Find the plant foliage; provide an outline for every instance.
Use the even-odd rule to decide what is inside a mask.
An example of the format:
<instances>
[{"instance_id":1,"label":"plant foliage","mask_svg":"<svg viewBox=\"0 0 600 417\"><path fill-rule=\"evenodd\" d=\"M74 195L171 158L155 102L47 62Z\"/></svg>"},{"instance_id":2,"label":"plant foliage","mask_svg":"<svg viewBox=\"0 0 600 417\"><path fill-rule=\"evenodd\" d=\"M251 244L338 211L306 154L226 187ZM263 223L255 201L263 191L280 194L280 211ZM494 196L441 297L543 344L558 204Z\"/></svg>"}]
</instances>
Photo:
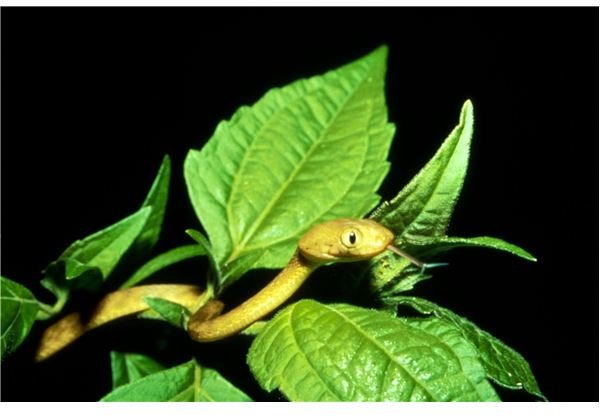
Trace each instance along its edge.
<instances>
[{"instance_id":1,"label":"plant foliage","mask_svg":"<svg viewBox=\"0 0 600 417\"><path fill-rule=\"evenodd\" d=\"M385 313L349 305L325 305L308 300L295 303L281 312L253 342L248 358L248 363L262 387L269 391L278 388L291 400L298 401L497 401L498 397L486 379L484 369L478 358L477 350L465 340L457 329L439 320L412 322L399 320Z\"/></svg>"},{"instance_id":2,"label":"plant foliage","mask_svg":"<svg viewBox=\"0 0 600 417\"><path fill-rule=\"evenodd\" d=\"M229 402L252 401L249 397L234 386L213 369L200 366L194 360L175 367L153 373L140 378L134 378L131 382L119 386L101 400L108 402L154 402L158 401L195 402L205 402L222 401ZM140 360L135 366L139 369ZM142 367L149 363L145 362Z\"/></svg>"},{"instance_id":3,"label":"plant foliage","mask_svg":"<svg viewBox=\"0 0 600 417\"><path fill-rule=\"evenodd\" d=\"M0 351L2 360L15 350L25 339L32 327L39 309L38 302L30 291L23 286L15 282L4 277L0 277L1 326L0 333Z\"/></svg>"},{"instance_id":4,"label":"plant foliage","mask_svg":"<svg viewBox=\"0 0 600 417\"><path fill-rule=\"evenodd\" d=\"M380 201L376 191L389 168L386 158L395 127L388 122L384 94L384 80L387 49L383 46L360 60L320 76L298 81L280 89L273 89L251 107L241 107L230 120L219 124L213 136L200 151L191 150L185 162L184 171L190 197L197 214L207 232L215 259L219 286L230 283L252 268L282 268L292 255L298 238L316 223L340 217L362 217ZM339 150L343 147L345 157L339 158Z\"/></svg>"},{"instance_id":5,"label":"plant foliage","mask_svg":"<svg viewBox=\"0 0 600 417\"><path fill-rule=\"evenodd\" d=\"M166 156L144 204L136 213L71 245L46 271L43 284L58 296L53 307L41 305L26 288L2 277L2 357L13 351L25 339L36 317L47 318L59 312L73 289L98 289L125 260L141 259L145 261L120 287L124 289L138 284L160 270L193 257L206 255L211 266L205 289L192 310L189 301L184 305L158 296L146 297L144 317L160 317L185 331L189 315L252 269L284 267L304 232L316 224L330 219L368 215L395 232L395 245L428 263L454 247L479 247L497 249L534 262L535 258L522 248L491 236L455 237L446 234L466 176L474 127L474 107L468 99L462 107L458 123L425 167L391 200L381 204L377 191L389 168L387 156L395 129L388 119L384 90L387 50L384 46L357 60L327 73L270 90L252 106L242 106L228 121L221 122L202 150L189 150L183 169L189 197L205 233L191 228L185 232L197 243L172 249L151 259L146 259L160 234L168 195L171 164ZM368 282L380 311L347 304L326 304L304 299L288 306L269 321L256 324L246 334L255 335L247 359L250 370L265 391L278 390L291 401L499 401L492 383L511 389L523 389L541 399L545 399L526 360L513 349L464 318L429 301L403 294L434 273L429 269L420 270L405 259L387 251L351 271ZM195 359L168 369L148 356L112 352L113 389L102 401L252 401L214 369L201 366ZM411 307L421 316L397 316L398 305Z\"/></svg>"}]
</instances>

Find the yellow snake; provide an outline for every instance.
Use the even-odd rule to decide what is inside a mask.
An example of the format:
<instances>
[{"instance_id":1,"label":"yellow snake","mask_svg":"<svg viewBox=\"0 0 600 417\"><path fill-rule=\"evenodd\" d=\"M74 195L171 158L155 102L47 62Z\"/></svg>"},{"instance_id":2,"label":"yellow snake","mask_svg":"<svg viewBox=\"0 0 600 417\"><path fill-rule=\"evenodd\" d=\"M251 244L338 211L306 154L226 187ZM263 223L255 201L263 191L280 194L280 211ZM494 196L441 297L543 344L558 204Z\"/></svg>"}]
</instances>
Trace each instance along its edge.
<instances>
[{"instance_id":1,"label":"yellow snake","mask_svg":"<svg viewBox=\"0 0 600 417\"><path fill-rule=\"evenodd\" d=\"M392 245L394 234L388 229L375 221L367 219L338 219L316 225L303 235L294 254L286 266L274 279L255 295L240 305L220 316L223 304L216 300L208 303L191 317L188 323L188 331L192 339L201 342L210 342L222 339L238 333L274 310L291 297L316 268L329 263L352 262L369 259L388 249L408 259L419 267L425 265ZM141 311L148 308L142 299L150 295L169 299L189 307L199 295L199 287L170 285L156 286L158 285L136 287L112 293L106 296L85 324L81 322L81 317L69 315L46 330L42 338L36 359L42 360L59 350L88 330L115 318ZM169 298L160 293L170 288Z\"/></svg>"}]
</instances>

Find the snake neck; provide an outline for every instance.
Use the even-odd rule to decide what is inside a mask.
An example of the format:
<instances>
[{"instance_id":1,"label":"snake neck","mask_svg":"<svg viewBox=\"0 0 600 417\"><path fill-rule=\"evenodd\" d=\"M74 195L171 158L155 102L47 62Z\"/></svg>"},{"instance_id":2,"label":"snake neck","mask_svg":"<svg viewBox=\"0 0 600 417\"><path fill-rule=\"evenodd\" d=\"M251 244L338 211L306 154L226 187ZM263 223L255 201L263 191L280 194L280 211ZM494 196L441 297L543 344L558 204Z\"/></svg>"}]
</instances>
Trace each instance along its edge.
<instances>
[{"instance_id":1,"label":"snake neck","mask_svg":"<svg viewBox=\"0 0 600 417\"><path fill-rule=\"evenodd\" d=\"M238 333L273 311L290 298L319 265L307 259L297 250L283 270L268 284L256 294L237 307L224 314L210 320L200 321L193 315L188 324L188 331L192 338L201 342L209 342L219 340Z\"/></svg>"},{"instance_id":2,"label":"snake neck","mask_svg":"<svg viewBox=\"0 0 600 417\"><path fill-rule=\"evenodd\" d=\"M310 261L297 250L296 251L284 269L264 288L257 295L262 294L266 289L269 296L275 299L282 299L281 303L289 298L304 282L320 264ZM281 296L275 296L274 292L281 292Z\"/></svg>"}]
</instances>

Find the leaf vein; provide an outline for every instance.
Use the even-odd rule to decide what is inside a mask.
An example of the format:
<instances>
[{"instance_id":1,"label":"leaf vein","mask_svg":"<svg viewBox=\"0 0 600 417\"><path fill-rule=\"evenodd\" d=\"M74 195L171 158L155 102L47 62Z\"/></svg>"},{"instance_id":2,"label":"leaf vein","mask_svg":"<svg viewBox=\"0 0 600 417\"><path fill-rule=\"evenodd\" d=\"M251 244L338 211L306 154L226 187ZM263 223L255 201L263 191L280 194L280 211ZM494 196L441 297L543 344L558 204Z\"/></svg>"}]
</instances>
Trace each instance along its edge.
<instances>
[{"instance_id":1,"label":"leaf vein","mask_svg":"<svg viewBox=\"0 0 600 417\"><path fill-rule=\"evenodd\" d=\"M273 195L245 237L231 253L226 263L230 262L242 253L245 245L254 235L271 212L280 196L285 192L309 159L317 147L324 139L332 124L347 104L355 95L364 82L368 77L371 71L367 71L362 77L362 81L353 86L352 91L348 92L344 100L329 119L328 122L317 138L311 143L310 147L305 153L301 161L296 165L294 169L279 189ZM352 185L348 185L346 191L342 197L346 195ZM361 170L356 170L355 180ZM331 206L321 214L321 216L329 210ZM294 236L300 231L296 230L292 236ZM230 199L233 194L233 186L230 195ZM335 205L340 201L338 200L332 205ZM365 159L363 155L363 164Z\"/></svg>"},{"instance_id":2,"label":"leaf vein","mask_svg":"<svg viewBox=\"0 0 600 417\"><path fill-rule=\"evenodd\" d=\"M293 340L298 350L303 356L307 364L313 369L313 373L321 380L322 384L331 395L339 401L341 398L332 388L327 381L326 382L318 371L316 373L317 369L302 348L297 338L295 327L293 319L294 312L296 311L296 306L292 306L292 307L288 316L288 320L291 331L292 337L293 335Z\"/></svg>"}]
</instances>

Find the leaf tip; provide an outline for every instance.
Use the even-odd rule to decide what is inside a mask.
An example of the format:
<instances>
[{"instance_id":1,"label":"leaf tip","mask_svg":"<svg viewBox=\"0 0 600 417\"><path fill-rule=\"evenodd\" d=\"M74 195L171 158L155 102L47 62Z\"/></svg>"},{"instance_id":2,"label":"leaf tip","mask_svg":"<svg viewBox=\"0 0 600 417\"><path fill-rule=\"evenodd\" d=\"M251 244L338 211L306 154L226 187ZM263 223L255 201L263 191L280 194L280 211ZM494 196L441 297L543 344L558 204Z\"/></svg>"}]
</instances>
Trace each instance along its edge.
<instances>
[{"instance_id":1,"label":"leaf tip","mask_svg":"<svg viewBox=\"0 0 600 417\"><path fill-rule=\"evenodd\" d=\"M535 256L526 250L520 247L515 245L510 245L514 247L512 251L512 253L528 261L533 262L537 262L538 260Z\"/></svg>"},{"instance_id":2,"label":"leaf tip","mask_svg":"<svg viewBox=\"0 0 600 417\"><path fill-rule=\"evenodd\" d=\"M169 154L165 154L162 160L161 166L162 164L165 168L166 169L170 169L171 167L171 159Z\"/></svg>"},{"instance_id":3,"label":"leaf tip","mask_svg":"<svg viewBox=\"0 0 600 417\"><path fill-rule=\"evenodd\" d=\"M185 233L193 239L196 240L195 238L198 234L200 232L194 229L185 229Z\"/></svg>"},{"instance_id":4,"label":"leaf tip","mask_svg":"<svg viewBox=\"0 0 600 417\"><path fill-rule=\"evenodd\" d=\"M383 44L378 47L370 54L376 62L380 65L385 69L387 65L388 58L389 52L389 47L385 44Z\"/></svg>"},{"instance_id":5,"label":"leaf tip","mask_svg":"<svg viewBox=\"0 0 600 417\"><path fill-rule=\"evenodd\" d=\"M471 126L473 124L474 112L474 108L471 99L467 99L463 104L461 111L461 124L465 125L464 124L466 120Z\"/></svg>"},{"instance_id":6,"label":"leaf tip","mask_svg":"<svg viewBox=\"0 0 600 417\"><path fill-rule=\"evenodd\" d=\"M389 53L389 48L387 44L382 44L374 50L372 54L377 56L381 56L381 58L386 59Z\"/></svg>"},{"instance_id":7,"label":"leaf tip","mask_svg":"<svg viewBox=\"0 0 600 417\"><path fill-rule=\"evenodd\" d=\"M186 228L185 233L198 243L204 250L205 252L211 256L212 256L212 252L209 240L199 231L195 229L187 229Z\"/></svg>"},{"instance_id":8,"label":"leaf tip","mask_svg":"<svg viewBox=\"0 0 600 417\"><path fill-rule=\"evenodd\" d=\"M385 66L387 60L389 49L386 44L383 44L378 47L354 62L368 62L372 65L378 66L382 65Z\"/></svg>"}]
</instances>

